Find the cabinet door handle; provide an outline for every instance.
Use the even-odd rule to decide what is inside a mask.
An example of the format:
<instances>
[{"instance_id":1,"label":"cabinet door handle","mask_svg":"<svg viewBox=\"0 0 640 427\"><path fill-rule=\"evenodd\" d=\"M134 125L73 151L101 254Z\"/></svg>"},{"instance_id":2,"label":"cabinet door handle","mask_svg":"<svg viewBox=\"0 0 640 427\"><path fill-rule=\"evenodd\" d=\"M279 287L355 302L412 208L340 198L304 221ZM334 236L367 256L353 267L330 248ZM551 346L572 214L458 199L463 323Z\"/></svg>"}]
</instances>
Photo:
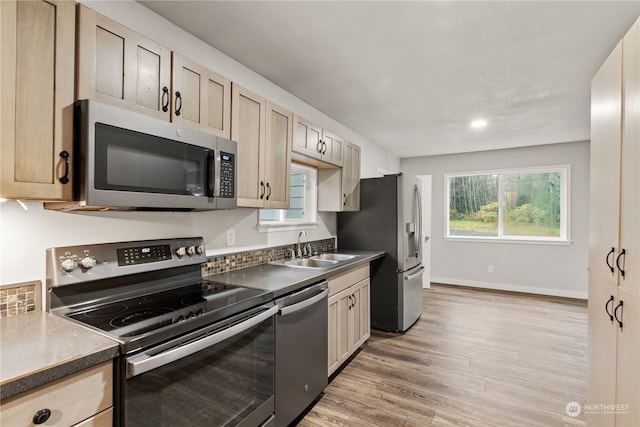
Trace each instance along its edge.
<instances>
[{"instance_id":1,"label":"cabinet door handle","mask_svg":"<svg viewBox=\"0 0 640 427\"><path fill-rule=\"evenodd\" d=\"M168 111L169 103L169 91L168 87L164 86L162 89L162 109L163 113Z\"/></svg>"},{"instance_id":2,"label":"cabinet door handle","mask_svg":"<svg viewBox=\"0 0 640 427\"><path fill-rule=\"evenodd\" d=\"M352 294L353 301L352 306L353 308L356 305L357 301L355 294Z\"/></svg>"},{"instance_id":3,"label":"cabinet door handle","mask_svg":"<svg viewBox=\"0 0 640 427\"><path fill-rule=\"evenodd\" d=\"M615 271L614 268L614 267L611 263L610 265L609 258L610 256L615 254L615 249L613 246L605 258L606 263L610 270L612 274L613 275Z\"/></svg>"},{"instance_id":4,"label":"cabinet door handle","mask_svg":"<svg viewBox=\"0 0 640 427\"><path fill-rule=\"evenodd\" d=\"M266 185L268 192L266 195L266 200L269 200L270 196L271 196L272 190L269 182L267 182Z\"/></svg>"},{"instance_id":5,"label":"cabinet door handle","mask_svg":"<svg viewBox=\"0 0 640 427\"><path fill-rule=\"evenodd\" d=\"M320 154L322 154L322 145L325 143L321 140L319 140L316 147L316 151Z\"/></svg>"},{"instance_id":6,"label":"cabinet door handle","mask_svg":"<svg viewBox=\"0 0 640 427\"><path fill-rule=\"evenodd\" d=\"M352 307L352 295L348 295L349 302L348 303L348 309L350 310Z\"/></svg>"},{"instance_id":7,"label":"cabinet door handle","mask_svg":"<svg viewBox=\"0 0 640 427\"><path fill-rule=\"evenodd\" d=\"M611 312L610 314L608 307L610 302L611 304L612 302L611 306L613 307L614 297L615 296L611 295L609 300L606 302L605 306L605 310L610 319L611 323L612 321L613 323L614 317Z\"/></svg>"},{"instance_id":8,"label":"cabinet door handle","mask_svg":"<svg viewBox=\"0 0 640 427\"><path fill-rule=\"evenodd\" d=\"M38 410L33 417L32 422L36 425L43 424L50 418L51 414L51 410L47 408L39 410Z\"/></svg>"},{"instance_id":9,"label":"cabinet door handle","mask_svg":"<svg viewBox=\"0 0 640 427\"><path fill-rule=\"evenodd\" d=\"M347 195L345 194L343 194L343 206L346 206L347 204Z\"/></svg>"},{"instance_id":10,"label":"cabinet door handle","mask_svg":"<svg viewBox=\"0 0 640 427\"><path fill-rule=\"evenodd\" d=\"M623 308L623 301L621 300L614 310L614 315L615 319L618 323L620 328L622 329L623 327L623 323L620 316L620 318L619 319L618 314L618 310Z\"/></svg>"},{"instance_id":11,"label":"cabinet door handle","mask_svg":"<svg viewBox=\"0 0 640 427\"><path fill-rule=\"evenodd\" d=\"M323 141L323 148L324 146L322 153L323 155L326 154L327 146L326 142Z\"/></svg>"},{"instance_id":12,"label":"cabinet door handle","mask_svg":"<svg viewBox=\"0 0 640 427\"><path fill-rule=\"evenodd\" d=\"M69 157L70 157L69 153L65 150L64 150L59 153L59 156L63 158L65 163L65 171L63 176L59 178L59 182L63 184L65 184L69 183Z\"/></svg>"},{"instance_id":13,"label":"cabinet door handle","mask_svg":"<svg viewBox=\"0 0 640 427\"><path fill-rule=\"evenodd\" d=\"M181 112L182 104L181 92L177 91L175 93L176 98L175 105L175 114L176 116L180 116Z\"/></svg>"},{"instance_id":14,"label":"cabinet door handle","mask_svg":"<svg viewBox=\"0 0 640 427\"><path fill-rule=\"evenodd\" d=\"M616 259L616 265L621 274L624 280L625 277L624 262L626 259L626 250L622 249L620 253L618 255ZM623 262L623 266L621 267L620 263L621 257Z\"/></svg>"},{"instance_id":15,"label":"cabinet door handle","mask_svg":"<svg viewBox=\"0 0 640 427\"><path fill-rule=\"evenodd\" d=\"M261 180L260 184L262 191L260 195L260 199L263 199L265 195L266 191L266 188L263 180L262 182Z\"/></svg>"}]
</instances>

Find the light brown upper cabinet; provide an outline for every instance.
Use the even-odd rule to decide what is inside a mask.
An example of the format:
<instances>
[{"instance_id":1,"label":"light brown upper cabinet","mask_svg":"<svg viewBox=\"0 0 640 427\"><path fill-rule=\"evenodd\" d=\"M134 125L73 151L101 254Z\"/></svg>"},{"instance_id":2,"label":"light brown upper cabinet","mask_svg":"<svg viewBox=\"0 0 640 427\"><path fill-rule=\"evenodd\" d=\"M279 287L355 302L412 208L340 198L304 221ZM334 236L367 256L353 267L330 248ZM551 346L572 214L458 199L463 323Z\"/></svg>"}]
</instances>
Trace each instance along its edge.
<instances>
[{"instance_id":1,"label":"light brown upper cabinet","mask_svg":"<svg viewBox=\"0 0 640 427\"><path fill-rule=\"evenodd\" d=\"M222 76L154 42L80 4L78 26L78 70L77 99L92 99L195 128L202 131L226 138L230 138L231 81Z\"/></svg>"},{"instance_id":2,"label":"light brown upper cabinet","mask_svg":"<svg viewBox=\"0 0 640 427\"><path fill-rule=\"evenodd\" d=\"M75 3L66 1L0 1L0 32L2 56L1 71L2 94L1 99L1 177L0 194L3 198L69 201L72 197L71 180L72 176L71 163L74 80Z\"/></svg>"},{"instance_id":3,"label":"light brown upper cabinet","mask_svg":"<svg viewBox=\"0 0 640 427\"><path fill-rule=\"evenodd\" d=\"M343 211L358 211L360 208L360 170L361 168L360 147L345 140L344 145L344 159L342 171L342 195Z\"/></svg>"},{"instance_id":4,"label":"light brown upper cabinet","mask_svg":"<svg viewBox=\"0 0 640 427\"><path fill-rule=\"evenodd\" d=\"M261 97L233 83L232 90L232 139L238 142L238 162L243 166L238 174L237 197L237 206L284 209L289 208L290 171L291 149L293 130L293 114L275 105Z\"/></svg>"},{"instance_id":5,"label":"light brown upper cabinet","mask_svg":"<svg viewBox=\"0 0 640 427\"><path fill-rule=\"evenodd\" d=\"M174 52L172 52L172 101L171 106L172 122L182 123L206 132L229 139L231 124L230 112L231 108L231 82L222 76Z\"/></svg>"},{"instance_id":6,"label":"light brown upper cabinet","mask_svg":"<svg viewBox=\"0 0 640 427\"><path fill-rule=\"evenodd\" d=\"M294 160L313 166L320 167L343 166L343 139L297 115L294 115L294 142L292 150L298 155L294 155Z\"/></svg>"},{"instance_id":7,"label":"light brown upper cabinet","mask_svg":"<svg viewBox=\"0 0 640 427\"><path fill-rule=\"evenodd\" d=\"M347 141L344 141L343 153L344 159L342 168L323 168L318 170L318 210L335 212L346 211L356 211L360 209L360 147Z\"/></svg>"},{"instance_id":8,"label":"light brown upper cabinet","mask_svg":"<svg viewBox=\"0 0 640 427\"><path fill-rule=\"evenodd\" d=\"M110 104L166 120L170 119L171 52L166 48L113 21L83 5L78 5L78 60L77 99L90 99Z\"/></svg>"}]
</instances>

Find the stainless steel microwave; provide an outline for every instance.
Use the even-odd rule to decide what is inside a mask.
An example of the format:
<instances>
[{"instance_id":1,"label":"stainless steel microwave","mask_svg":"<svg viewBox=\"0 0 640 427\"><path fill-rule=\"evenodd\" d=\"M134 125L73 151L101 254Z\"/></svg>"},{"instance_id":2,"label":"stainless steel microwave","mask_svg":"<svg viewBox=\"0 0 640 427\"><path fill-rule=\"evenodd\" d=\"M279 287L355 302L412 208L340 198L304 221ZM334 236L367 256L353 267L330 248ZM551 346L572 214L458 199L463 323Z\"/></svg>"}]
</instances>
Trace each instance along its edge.
<instances>
[{"instance_id":1,"label":"stainless steel microwave","mask_svg":"<svg viewBox=\"0 0 640 427\"><path fill-rule=\"evenodd\" d=\"M74 104L74 167L76 174L74 185L74 198L81 208L97 208L155 210L199 210L230 209L236 207L237 159L237 143L223 138L130 111L88 100L79 100Z\"/></svg>"}]
</instances>

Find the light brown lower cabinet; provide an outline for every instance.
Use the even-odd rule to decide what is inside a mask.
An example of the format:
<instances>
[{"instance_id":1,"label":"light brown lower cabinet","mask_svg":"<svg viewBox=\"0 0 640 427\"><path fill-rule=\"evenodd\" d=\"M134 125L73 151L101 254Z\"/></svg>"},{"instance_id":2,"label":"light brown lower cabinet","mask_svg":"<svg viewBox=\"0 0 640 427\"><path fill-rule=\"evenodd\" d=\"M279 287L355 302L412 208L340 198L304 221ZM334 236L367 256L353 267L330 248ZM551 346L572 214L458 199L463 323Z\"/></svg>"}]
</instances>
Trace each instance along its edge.
<instances>
[{"instance_id":1,"label":"light brown lower cabinet","mask_svg":"<svg viewBox=\"0 0 640 427\"><path fill-rule=\"evenodd\" d=\"M62 426L103 427L112 426L113 420L112 410L113 404L113 375L112 360L103 363L5 400L0 404L0 425L13 427L32 426L39 417L42 425L51 426Z\"/></svg>"},{"instance_id":2,"label":"light brown lower cabinet","mask_svg":"<svg viewBox=\"0 0 640 427\"><path fill-rule=\"evenodd\" d=\"M369 264L346 272L328 279L329 286L328 317L328 375L332 375L370 336L370 293Z\"/></svg>"}]
</instances>

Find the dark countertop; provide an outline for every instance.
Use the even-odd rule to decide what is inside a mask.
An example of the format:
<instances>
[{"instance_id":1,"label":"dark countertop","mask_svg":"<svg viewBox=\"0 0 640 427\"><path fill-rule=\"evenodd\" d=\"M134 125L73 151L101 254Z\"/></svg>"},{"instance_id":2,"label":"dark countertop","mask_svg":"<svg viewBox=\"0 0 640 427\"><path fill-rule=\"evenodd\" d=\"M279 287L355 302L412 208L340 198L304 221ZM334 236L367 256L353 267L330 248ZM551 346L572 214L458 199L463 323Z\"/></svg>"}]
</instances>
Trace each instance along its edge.
<instances>
[{"instance_id":1,"label":"dark countertop","mask_svg":"<svg viewBox=\"0 0 640 427\"><path fill-rule=\"evenodd\" d=\"M114 358L119 354L119 346L117 342L58 316L39 311L0 319L0 401L55 380Z\"/></svg>"},{"instance_id":2,"label":"dark countertop","mask_svg":"<svg viewBox=\"0 0 640 427\"><path fill-rule=\"evenodd\" d=\"M269 264L264 264L239 270L207 276L207 279L227 284L237 285L269 291L273 293L274 299L278 297L342 272L367 263L384 256L386 252L380 251L350 250L338 250L334 252L357 255L354 259L341 262L331 267L319 269L309 268L301 268Z\"/></svg>"},{"instance_id":3,"label":"dark countertop","mask_svg":"<svg viewBox=\"0 0 640 427\"><path fill-rule=\"evenodd\" d=\"M39 311L0 319L0 400L6 399L39 386L117 357L119 353L119 343L58 316ZM336 252L357 255L354 259L341 262L331 267L320 269L300 268L266 264L225 273L206 276L207 279L225 283L267 290L276 298L316 282L370 262L385 255L383 251L340 250Z\"/></svg>"}]
</instances>

